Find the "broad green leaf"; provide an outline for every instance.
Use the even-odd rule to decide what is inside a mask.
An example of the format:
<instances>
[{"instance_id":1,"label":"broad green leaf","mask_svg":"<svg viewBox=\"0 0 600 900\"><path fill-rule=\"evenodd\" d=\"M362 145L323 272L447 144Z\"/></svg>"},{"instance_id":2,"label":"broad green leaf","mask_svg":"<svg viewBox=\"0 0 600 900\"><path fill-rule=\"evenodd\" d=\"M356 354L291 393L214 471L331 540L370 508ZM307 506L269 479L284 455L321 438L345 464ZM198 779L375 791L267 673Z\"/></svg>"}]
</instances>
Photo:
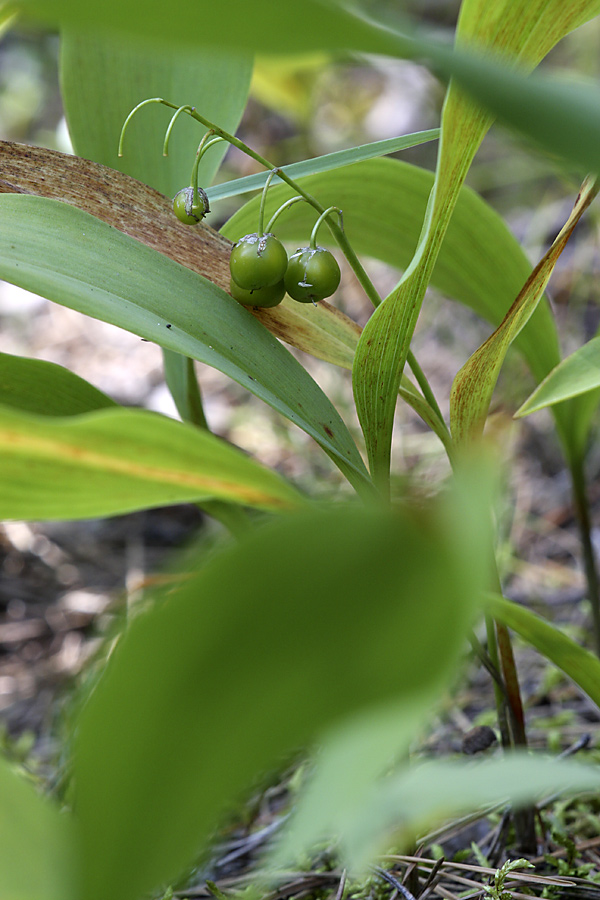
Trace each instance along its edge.
<instances>
[{"instance_id":1,"label":"broad green leaf","mask_svg":"<svg viewBox=\"0 0 600 900\"><path fill-rule=\"evenodd\" d=\"M436 139L439 135L439 128L370 143L344 150L334 152L278 168L290 177L297 180L307 176L347 166L366 160L385 156ZM259 190L264 186L269 173L265 172L243 177L211 187L206 191L210 200L216 202L222 199ZM282 181L277 175L270 180L273 187Z\"/></svg>"},{"instance_id":2,"label":"broad green leaf","mask_svg":"<svg viewBox=\"0 0 600 900\"><path fill-rule=\"evenodd\" d=\"M74 758L75 809L83 833L84 891L87 900L123 900L140 895L180 872L197 854L225 810L268 767L346 717L395 703L400 723L405 702L412 715L407 726L412 734L415 723L414 697L433 697L456 659L484 579L481 548L484 532L479 504L465 504L463 519L451 518L438 508L401 508L390 514L347 505L281 518L258 529L234 547L195 567L149 609L133 620L119 642L78 723ZM429 706L421 703L421 716L426 717Z\"/></svg>"},{"instance_id":3,"label":"broad green leaf","mask_svg":"<svg viewBox=\"0 0 600 900\"><path fill-rule=\"evenodd\" d=\"M393 419L399 385L422 303L461 188L473 158L493 120L492 114L483 111L452 82L448 90L442 114L442 129L435 180L415 255L399 284L369 320L359 343L353 370L354 393L360 422L366 441L372 475L379 484L387 488L389 481ZM490 4L484 0L463 0L457 30L457 45L462 48L472 44L510 60L511 65L531 69L556 41L585 17L580 7L576 14L561 0L534 0L511 0ZM595 0L584 8L592 14L598 4Z\"/></svg>"},{"instance_id":4,"label":"broad green leaf","mask_svg":"<svg viewBox=\"0 0 600 900\"><path fill-rule=\"evenodd\" d=\"M252 70L252 57L248 54L219 52L200 43L193 49L155 41L147 42L80 29L66 30L61 39L61 91L73 146L77 154L131 175L171 197L180 189L190 184L190 174L199 142L206 129L186 116L180 117L174 130L167 159L162 156L164 134L172 113L156 105L139 113L128 130L124 158L118 159L117 151L122 124L134 106L149 97L160 96L201 108L203 114L228 131L235 132L246 104ZM211 148L203 158L199 172L201 185L210 185L228 145L223 143Z\"/></svg>"},{"instance_id":5,"label":"broad green leaf","mask_svg":"<svg viewBox=\"0 0 600 900\"><path fill-rule=\"evenodd\" d=\"M341 843L343 860L356 875L365 874L365 866L379 856L392 841L395 847L408 850L413 842L426 830L451 817L495 805L520 806L557 792L580 793L588 790L596 793L600 787L600 775L597 768L572 761L553 759L537 755L514 753L499 759L486 760L478 764L464 761L435 760L410 768L406 768L377 784L369 797L340 823ZM510 877L519 880L519 873L512 872Z\"/></svg>"},{"instance_id":6,"label":"broad green leaf","mask_svg":"<svg viewBox=\"0 0 600 900\"><path fill-rule=\"evenodd\" d=\"M594 654L580 646L560 630L539 616L522 606L497 595L489 595L487 599L489 610L493 617L512 629L579 685L598 706L600 706L600 661Z\"/></svg>"},{"instance_id":7,"label":"broad green leaf","mask_svg":"<svg viewBox=\"0 0 600 900\"><path fill-rule=\"evenodd\" d=\"M507 352L512 342L528 321L541 298L557 262L579 220L596 195L600 185L591 177L583 185L570 216L552 245L531 274L500 326L469 359L457 374L453 382L451 393L451 428L454 439L458 443L477 438L482 432L496 382Z\"/></svg>"},{"instance_id":8,"label":"broad green leaf","mask_svg":"<svg viewBox=\"0 0 600 900\"><path fill-rule=\"evenodd\" d=\"M5 194L0 197L0 276L13 283L86 314L115 324L186 356L203 361L230 376L313 436L353 483L359 488L369 483L364 466L353 440L332 404L308 374L265 328L246 310L213 283L88 214L62 203L30 196Z\"/></svg>"},{"instance_id":9,"label":"broad green leaf","mask_svg":"<svg viewBox=\"0 0 600 900\"><path fill-rule=\"evenodd\" d=\"M0 879L3 900L74 900L80 896L77 890L77 853L76 834L70 817L40 796L31 783L4 759L0 759L0 839L2 850L0 857Z\"/></svg>"},{"instance_id":10,"label":"broad green leaf","mask_svg":"<svg viewBox=\"0 0 600 900\"><path fill-rule=\"evenodd\" d=\"M98 409L117 406L114 401L86 381L60 366L46 361L31 359L0 353L0 404L25 412L49 416L65 416L76 415Z\"/></svg>"},{"instance_id":11,"label":"broad green leaf","mask_svg":"<svg viewBox=\"0 0 600 900\"><path fill-rule=\"evenodd\" d=\"M144 410L112 409L65 418L28 415L0 406L0 455L3 477L0 486L0 519L76 519L118 514L149 507L214 498L266 509L278 510L298 507L305 502L299 493L274 472L264 468L239 450L208 432Z\"/></svg>"},{"instance_id":12,"label":"broad green leaf","mask_svg":"<svg viewBox=\"0 0 600 900\"><path fill-rule=\"evenodd\" d=\"M546 378L515 413L515 417L522 417L552 405L600 388L600 337L597 336L581 347L561 362Z\"/></svg>"},{"instance_id":13,"label":"broad green leaf","mask_svg":"<svg viewBox=\"0 0 600 900\"><path fill-rule=\"evenodd\" d=\"M345 231L356 252L402 268L409 265L417 243L434 177L432 173L399 160L375 159L334 171L303 178L300 184L324 206L342 205ZM431 283L448 296L465 304L496 326L500 323L531 272L531 266L519 244L499 215L468 187L462 187L432 276ZM517 338L517 346L524 354L536 379L543 379L560 360L555 324L548 305L545 301L536 310L529 325ZM297 203L277 220L278 237L305 246L316 218L314 210L304 203ZM259 199L255 197L236 212L222 228L222 233L233 240L256 228ZM286 186L279 185L269 190L266 206L268 216L294 193ZM325 225L319 232L319 242L327 246L336 246ZM303 314L307 321L316 322L318 310L308 309ZM301 306L289 300L281 309Z\"/></svg>"}]
</instances>

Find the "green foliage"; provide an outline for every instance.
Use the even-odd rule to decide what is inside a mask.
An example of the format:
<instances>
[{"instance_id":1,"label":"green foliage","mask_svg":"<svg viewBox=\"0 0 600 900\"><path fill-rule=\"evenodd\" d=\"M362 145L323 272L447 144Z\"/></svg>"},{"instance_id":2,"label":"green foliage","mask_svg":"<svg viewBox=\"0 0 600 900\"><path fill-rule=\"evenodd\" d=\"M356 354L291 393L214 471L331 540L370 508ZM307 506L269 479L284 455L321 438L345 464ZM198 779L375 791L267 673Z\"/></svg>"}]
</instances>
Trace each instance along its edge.
<instances>
[{"instance_id":1,"label":"green foliage","mask_svg":"<svg viewBox=\"0 0 600 900\"><path fill-rule=\"evenodd\" d=\"M536 868L527 860L522 858L515 860L508 860L496 871L493 884L484 886L484 891L491 900L512 900L512 894L504 888L505 882L510 873L518 869L527 868Z\"/></svg>"},{"instance_id":2,"label":"green foliage","mask_svg":"<svg viewBox=\"0 0 600 900\"><path fill-rule=\"evenodd\" d=\"M488 458L479 441L499 372L514 341L540 386L518 412L522 415L551 405L573 479L585 539L584 455L599 386L595 339L562 363L556 326L542 293L561 252L597 190L593 178L585 182L570 218L534 271L503 220L465 184L471 162L496 115L571 165L600 169L598 87L578 88L529 73L563 36L600 12L599 0L568 4L560 0L462 0L454 51L407 21L378 24L340 0L256 1L147 2L143 10L121 1L17 0L17 9L61 28L64 103L75 151L101 165L73 167L42 151L43 178L29 158L7 151L6 185L16 192L0 194L0 276L63 305L125 329L162 347L165 376L183 423L141 410L128 410L60 366L0 354L0 514L12 518L81 518L188 501L200 503L235 534L208 558L199 546L189 548L122 630L75 720L69 809L60 813L6 763L0 764L0 879L5 900L134 900L176 878L207 846L220 818L264 772L299 747L319 750L289 826L269 861L275 868L324 840L338 839L344 864L360 874L393 834L407 844L425 824L481 804L530 804L542 791L600 789L598 770L561 761L511 756L472 767L441 761L414 767L407 760L410 746L456 671L468 630L482 613L487 618L489 665L502 673L498 715L511 718L503 740L519 737L521 701L508 633L510 626L600 703L598 659L535 614L501 598L492 556L493 503ZM250 53L320 50L354 51L423 59L450 82L438 130L364 145L278 169L233 135L246 105L251 70ZM209 431L193 360L217 368L312 437L350 484L318 485L319 503ZM451 431L410 346L429 284L484 316L497 330L464 364L451 389ZM393 420L399 395L443 442L453 472L436 498L398 499L390 491ZM331 271L313 273L314 256L289 263L281 240L316 249L316 227L324 219L318 242L342 253L375 310L364 329L322 300L338 288L337 261ZM278 338L353 372L354 396L368 463L330 399ZM201 222L186 231L176 219L198 219L187 200L199 178L211 203L274 184L237 210L218 235ZM209 187L229 143L253 158L266 172ZM435 173L380 156L441 136ZM285 202L300 197L276 222L275 263L251 244L229 244L256 231ZM364 267L371 256L404 272L388 297L379 297ZM508 900L504 882L521 859L504 864L486 891L492 900ZM600 634L600 601L588 552L588 579ZM66 170L80 177L88 178L80 192L67 185ZM127 116L126 156L118 158L119 134ZM143 185L174 195L183 188L175 207ZM263 511L249 520L242 507ZM408 361L416 384L403 373Z\"/></svg>"},{"instance_id":3,"label":"green foliage","mask_svg":"<svg viewBox=\"0 0 600 900\"><path fill-rule=\"evenodd\" d=\"M179 872L207 837L224 805L237 798L254 776L284 754L355 714L390 707L393 711L395 744L386 743L386 756L408 742L459 650L463 631L473 614L483 568L470 566L470 559L481 558L482 528L462 496L465 519L461 551L447 512L400 509L389 515L346 506L275 520L205 565L202 561L155 600L152 610L136 618L113 653L106 672L80 717L75 750L76 811L83 839L84 895L92 900L110 895L115 900L135 896ZM397 634L411 634L410 645L398 655ZM440 623L439 630L428 627L432 613Z\"/></svg>"},{"instance_id":4,"label":"green foliage","mask_svg":"<svg viewBox=\"0 0 600 900\"><path fill-rule=\"evenodd\" d=\"M0 839L4 848L0 858L0 878L3 896L8 900L74 900L78 897L76 880L78 875L76 834L73 821L40 796L18 768L0 759Z\"/></svg>"}]
</instances>

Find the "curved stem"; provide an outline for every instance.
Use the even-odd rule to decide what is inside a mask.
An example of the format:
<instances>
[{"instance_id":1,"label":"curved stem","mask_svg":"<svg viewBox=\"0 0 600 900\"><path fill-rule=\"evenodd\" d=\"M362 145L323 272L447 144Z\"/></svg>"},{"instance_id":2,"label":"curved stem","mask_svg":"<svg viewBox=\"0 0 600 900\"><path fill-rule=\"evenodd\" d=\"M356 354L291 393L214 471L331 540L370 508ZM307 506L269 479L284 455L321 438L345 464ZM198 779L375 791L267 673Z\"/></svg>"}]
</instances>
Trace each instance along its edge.
<instances>
[{"instance_id":1,"label":"curved stem","mask_svg":"<svg viewBox=\"0 0 600 900\"><path fill-rule=\"evenodd\" d=\"M269 221L265 229L268 234L273 227L278 217L289 207L293 205L298 202L304 202L304 197L296 196L289 199L283 204L279 208L273 215Z\"/></svg>"},{"instance_id":2,"label":"curved stem","mask_svg":"<svg viewBox=\"0 0 600 900\"><path fill-rule=\"evenodd\" d=\"M268 189L275 174L278 174L279 170L275 166L270 172L266 180L262 193L259 211L258 228L258 234L259 240L264 235L264 219L266 198Z\"/></svg>"},{"instance_id":3,"label":"curved stem","mask_svg":"<svg viewBox=\"0 0 600 900\"><path fill-rule=\"evenodd\" d=\"M343 215L342 210L335 206L331 206L320 215L315 224L311 233L310 240L310 248L314 250L317 246L316 242L318 231L322 223L332 211L336 211L338 214L340 228L343 234Z\"/></svg>"},{"instance_id":4,"label":"curved stem","mask_svg":"<svg viewBox=\"0 0 600 900\"><path fill-rule=\"evenodd\" d=\"M193 190L193 200L192 207L196 204L198 197L198 174L200 162L206 152L213 144L223 142L222 138L218 137L210 139L213 133L210 129L203 137L198 147L194 163L191 174L190 184Z\"/></svg>"},{"instance_id":5,"label":"curved stem","mask_svg":"<svg viewBox=\"0 0 600 900\"><path fill-rule=\"evenodd\" d=\"M163 156L167 157L170 138L173 128L177 120L182 113L187 112L192 108L187 105L179 107L171 119L167 128L163 145Z\"/></svg>"},{"instance_id":6,"label":"curved stem","mask_svg":"<svg viewBox=\"0 0 600 900\"><path fill-rule=\"evenodd\" d=\"M174 110L183 109L188 115L243 152L265 168L270 170L274 168L273 164L242 141L198 113L194 107L180 107L160 97L156 97L144 101L136 106L128 116L123 127L119 144L119 155L122 155L123 140L126 128L134 114L143 106L153 103L158 103ZM329 223L332 234L349 263L362 287L374 306L378 306L382 302L380 297L341 228L335 223ZM306 191L293 179L286 174L285 169L281 168L277 172L278 177L302 197L320 214L324 212L324 207L310 194Z\"/></svg>"}]
</instances>

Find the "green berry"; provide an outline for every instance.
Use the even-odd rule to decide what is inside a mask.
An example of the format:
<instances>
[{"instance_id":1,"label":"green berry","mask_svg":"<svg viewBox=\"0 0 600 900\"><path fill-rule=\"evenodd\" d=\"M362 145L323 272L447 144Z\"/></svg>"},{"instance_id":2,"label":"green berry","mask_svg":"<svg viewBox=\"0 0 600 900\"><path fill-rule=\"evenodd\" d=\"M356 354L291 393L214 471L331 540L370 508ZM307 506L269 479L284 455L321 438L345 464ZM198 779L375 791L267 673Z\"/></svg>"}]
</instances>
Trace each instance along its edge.
<instances>
[{"instance_id":1,"label":"green berry","mask_svg":"<svg viewBox=\"0 0 600 900\"><path fill-rule=\"evenodd\" d=\"M339 266L334 256L326 249L322 247L311 248L307 247L298 249L290 258L285 276L285 286L288 294L296 301L306 303L319 301L332 295L339 286L341 275Z\"/></svg>"},{"instance_id":2,"label":"green berry","mask_svg":"<svg viewBox=\"0 0 600 900\"><path fill-rule=\"evenodd\" d=\"M272 234L268 233L260 236L256 233L243 236L233 247L230 258L230 270L232 278L239 287L249 291L253 291L278 284L284 277L287 267L287 254L281 242Z\"/></svg>"},{"instance_id":3,"label":"green berry","mask_svg":"<svg viewBox=\"0 0 600 900\"><path fill-rule=\"evenodd\" d=\"M250 291L240 287L232 278L230 281L230 293L233 298L243 305L255 307L268 308L274 307L280 303L285 295L286 291L283 279L275 285L257 289Z\"/></svg>"},{"instance_id":4,"label":"green berry","mask_svg":"<svg viewBox=\"0 0 600 900\"><path fill-rule=\"evenodd\" d=\"M178 219L183 223L189 225L194 225L199 223L206 214L210 211L208 198L204 190L198 186L197 191L196 202L194 205L194 189L190 186L179 191L176 195L173 201L173 210Z\"/></svg>"}]
</instances>

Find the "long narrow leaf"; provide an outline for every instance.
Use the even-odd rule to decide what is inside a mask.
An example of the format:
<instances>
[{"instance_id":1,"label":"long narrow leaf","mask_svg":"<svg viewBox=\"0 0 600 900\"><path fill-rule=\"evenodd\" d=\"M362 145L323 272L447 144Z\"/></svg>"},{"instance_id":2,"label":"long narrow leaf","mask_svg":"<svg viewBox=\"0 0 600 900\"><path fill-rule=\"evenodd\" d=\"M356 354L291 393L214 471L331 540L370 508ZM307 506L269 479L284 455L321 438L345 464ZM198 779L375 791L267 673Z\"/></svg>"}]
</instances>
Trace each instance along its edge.
<instances>
[{"instance_id":1,"label":"long narrow leaf","mask_svg":"<svg viewBox=\"0 0 600 900\"><path fill-rule=\"evenodd\" d=\"M358 488L369 482L360 454L335 408L305 370L253 316L216 285L80 210L59 202L25 195L0 195L0 275L10 281L88 315L108 321L173 350L211 365L233 378L313 436ZM35 231L29 225L33 219L36 223Z\"/></svg>"},{"instance_id":2,"label":"long narrow leaf","mask_svg":"<svg viewBox=\"0 0 600 900\"><path fill-rule=\"evenodd\" d=\"M469 359L455 377L451 392L451 424L453 436L457 442L469 440L481 434L499 372L511 343L530 318L542 295L558 260L579 220L598 192L600 185L593 179L589 179L582 188L570 216L559 234L529 278L500 326Z\"/></svg>"},{"instance_id":3,"label":"long narrow leaf","mask_svg":"<svg viewBox=\"0 0 600 900\"><path fill-rule=\"evenodd\" d=\"M87 212L164 254L195 272L206 277L225 290L229 289L230 278L228 261L232 245L204 224L191 228L180 223L173 214L170 201L153 189L116 171L83 159L39 148L0 141L0 192L20 192L61 200ZM309 311L303 305L285 299L283 304L273 309L253 310L253 315L275 335L295 347L337 365L351 367L359 331L358 326L342 313L323 302Z\"/></svg>"},{"instance_id":4,"label":"long narrow leaf","mask_svg":"<svg viewBox=\"0 0 600 900\"><path fill-rule=\"evenodd\" d=\"M292 178L297 179L351 165L358 162L388 155L439 138L439 128L370 143L344 150L334 152L310 159L280 167L283 172ZM211 187L207 191L210 201L216 201L233 196L237 196L261 189L264 185L269 173L265 172L240 178ZM270 183L274 186L282 181L278 176L274 176Z\"/></svg>"},{"instance_id":5,"label":"long narrow leaf","mask_svg":"<svg viewBox=\"0 0 600 900\"><path fill-rule=\"evenodd\" d=\"M522 606L497 595L489 595L487 601L489 610L494 617L512 629L558 667L582 688L600 708L600 660L592 653L579 645L557 628L539 616Z\"/></svg>"},{"instance_id":6,"label":"long narrow leaf","mask_svg":"<svg viewBox=\"0 0 600 900\"><path fill-rule=\"evenodd\" d=\"M274 510L293 508L303 504L301 496L277 474L264 468L240 451L209 433L159 415L141 410L110 409L64 419L28 415L0 406L0 457L3 475L0 485L0 519L74 519L111 515L149 507L213 498Z\"/></svg>"}]
</instances>

